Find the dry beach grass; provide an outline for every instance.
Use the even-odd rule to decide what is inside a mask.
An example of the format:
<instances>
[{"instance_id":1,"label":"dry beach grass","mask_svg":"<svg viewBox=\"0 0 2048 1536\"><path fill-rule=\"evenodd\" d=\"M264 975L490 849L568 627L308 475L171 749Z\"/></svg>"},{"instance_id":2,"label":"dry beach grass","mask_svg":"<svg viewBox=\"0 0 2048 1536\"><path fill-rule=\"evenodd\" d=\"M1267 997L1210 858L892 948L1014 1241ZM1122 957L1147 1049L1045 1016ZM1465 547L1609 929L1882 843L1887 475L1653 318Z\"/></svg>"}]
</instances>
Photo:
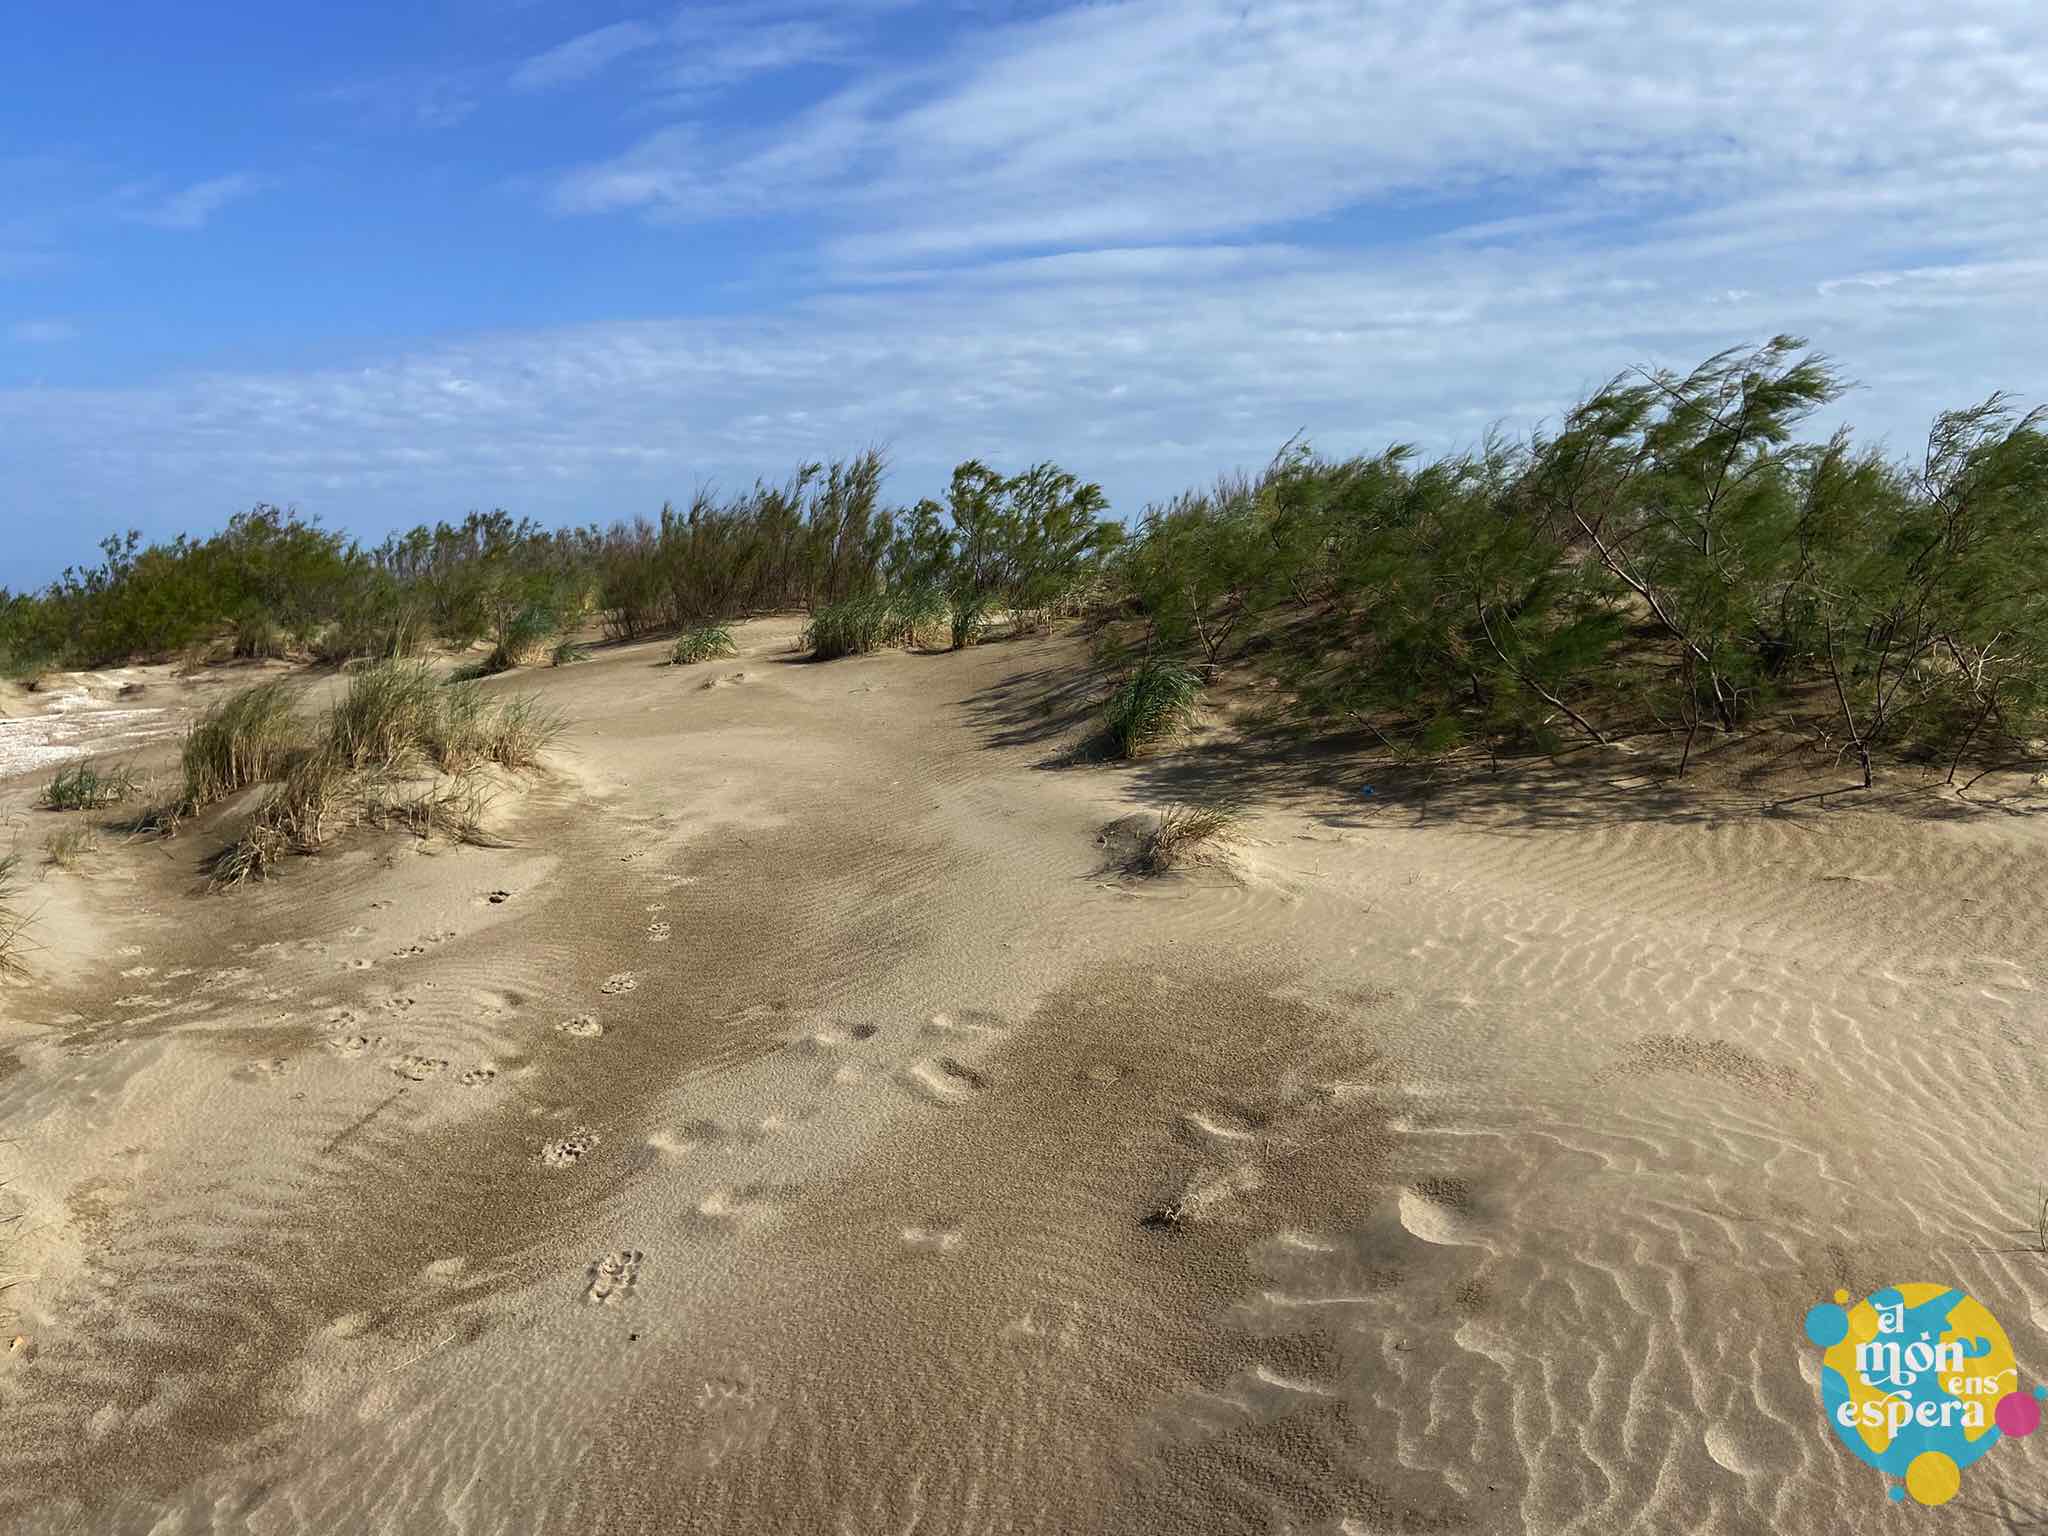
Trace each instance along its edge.
<instances>
[{"instance_id":1,"label":"dry beach grass","mask_svg":"<svg viewBox=\"0 0 2048 1536\"><path fill-rule=\"evenodd\" d=\"M264 790L223 756L220 797L166 842L109 842L88 879L47 881L26 976L0 989L0 1174L17 1209L10 1299L35 1358L0 1362L0 1525L12 1531L1865 1532L1926 1523L1826 1436L1798 1320L1827 1291L1938 1276L1987 1300L2028 1362L2048 1356L2048 1268L2010 1239L2037 1214L2044 835L2026 785L1771 814L1732 777L1675 790L1625 753L1585 753L1360 795L1356 761L1237 737L1226 689L1180 747L1114 766L1081 755L1107 688L1072 635L802 663L794 618L733 625L734 661L671 672L661 640L517 679L568 723L538 773L504 780L488 845L455 848L360 825L275 881L205 896L203 860L237 836ZM1131 816L1170 866L1227 791L1230 879L1109 879L1100 829ZM1965 1496L2047 1503L2036 1446L1975 1468ZM152 680L152 704L182 722L223 695ZM0 815L32 819L49 767L0 784ZM346 677L292 695L307 720L345 696Z\"/></svg>"}]
</instances>

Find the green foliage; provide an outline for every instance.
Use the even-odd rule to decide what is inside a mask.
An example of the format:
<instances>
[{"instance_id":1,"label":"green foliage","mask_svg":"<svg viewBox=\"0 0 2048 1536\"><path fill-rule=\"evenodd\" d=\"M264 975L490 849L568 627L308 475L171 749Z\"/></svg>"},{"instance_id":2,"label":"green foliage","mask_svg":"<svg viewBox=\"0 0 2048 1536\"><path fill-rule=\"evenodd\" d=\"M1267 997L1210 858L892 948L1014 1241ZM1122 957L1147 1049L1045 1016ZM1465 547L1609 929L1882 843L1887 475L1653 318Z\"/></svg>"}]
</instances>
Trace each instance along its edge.
<instances>
[{"instance_id":1,"label":"green foliage","mask_svg":"<svg viewBox=\"0 0 2048 1536\"><path fill-rule=\"evenodd\" d=\"M100 845L96 829L88 824L74 823L51 833L45 838L44 849L45 863L51 868L69 871L78 870L87 858L98 851Z\"/></svg>"},{"instance_id":2,"label":"green foliage","mask_svg":"<svg viewBox=\"0 0 2048 1536\"><path fill-rule=\"evenodd\" d=\"M801 643L820 661L873 652L889 647L916 645L949 623L949 611L944 597L928 589L903 589L852 597L814 611Z\"/></svg>"},{"instance_id":3,"label":"green foliage","mask_svg":"<svg viewBox=\"0 0 2048 1536\"><path fill-rule=\"evenodd\" d=\"M210 872L214 885L225 886L270 876L286 856L315 854L342 832L357 825L403 825L420 836L445 835L460 841L481 842L484 792L470 775L487 763L516 769L532 766L563 729L561 719L529 697L492 699L477 680L442 684L425 662L397 660L361 669L332 709L323 736L281 765L277 784L238 839L222 852ZM451 777L403 789L392 781L429 770Z\"/></svg>"},{"instance_id":4,"label":"green foliage","mask_svg":"<svg viewBox=\"0 0 2048 1536\"><path fill-rule=\"evenodd\" d=\"M25 947L23 936L30 918L14 904L21 888L19 852L10 852L0 856L0 976L18 976L26 972L22 954Z\"/></svg>"},{"instance_id":5,"label":"green foliage","mask_svg":"<svg viewBox=\"0 0 2048 1536\"><path fill-rule=\"evenodd\" d=\"M1878 747L1956 766L1966 753L2018 752L2048 726L2048 432L2000 398L1939 418L1920 466L1899 467L1837 435L1819 444L1798 441L1800 424L1844 391L1833 366L1784 336L1752 351L1723 352L1692 371L1623 374L1565 414L1557 431L1423 464L1406 448L1338 463L1291 444L1259 478L1232 480L1151 511L1108 566L1157 655L1249 662L1280 680L1304 719L1362 725L1399 750L1437 756L1470 744L1539 746L1660 730L1682 739L1681 772L1700 733L1734 734L1774 710L1852 758L1868 783Z\"/></svg>"},{"instance_id":6,"label":"green foliage","mask_svg":"<svg viewBox=\"0 0 2048 1536\"><path fill-rule=\"evenodd\" d=\"M182 752L185 811L197 811L247 786L279 776L303 744L303 730L288 682L275 679L242 690L208 708L188 730Z\"/></svg>"},{"instance_id":7,"label":"green foliage","mask_svg":"<svg viewBox=\"0 0 2048 1536\"><path fill-rule=\"evenodd\" d=\"M671 654L671 664L688 665L737 654L737 648L730 630L722 625L700 625L687 630L676 639Z\"/></svg>"},{"instance_id":8,"label":"green foliage","mask_svg":"<svg viewBox=\"0 0 2048 1536\"><path fill-rule=\"evenodd\" d=\"M1160 658L1148 658L1137 666L1113 692L1103 711L1103 734L1111 756L1129 759L1185 730L1192 723L1202 683L1187 667Z\"/></svg>"},{"instance_id":9,"label":"green foliage","mask_svg":"<svg viewBox=\"0 0 2048 1536\"><path fill-rule=\"evenodd\" d=\"M554 647L550 654L550 666L559 667L590 661L590 653L587 648L565 637Z\"/></svg>"},{"instance_id":10,"label":"green foliage","mask_svg":"<svg viewBox=\"0 0 2048 1536\"><path fill-rule=\"evenodd\" d=\"M953 648L963 648L980 636L992 608L1051 612L1094 579L1106 554L1115 547L1122 530L1102 516L1108 506L1100 488L1048 463L1006 478L977 460L956 467L945 505L924 500L903 520L890 547L886 571L892 588L943 593L952 609Z\"/></svg>"},{"instance_id":11,"label":"green foliage","mask_svg":"<svg viewBox=\"0 0 2048 1536\"><path fill-rule=\"evenodd\" d=\"M40 803L45 809L57 811L93 811L117 805L131 797L140 785L139 775L126 764L103 768L88 762L79 762L58 770L44 790Z\"/></svg>"}]
</instances>

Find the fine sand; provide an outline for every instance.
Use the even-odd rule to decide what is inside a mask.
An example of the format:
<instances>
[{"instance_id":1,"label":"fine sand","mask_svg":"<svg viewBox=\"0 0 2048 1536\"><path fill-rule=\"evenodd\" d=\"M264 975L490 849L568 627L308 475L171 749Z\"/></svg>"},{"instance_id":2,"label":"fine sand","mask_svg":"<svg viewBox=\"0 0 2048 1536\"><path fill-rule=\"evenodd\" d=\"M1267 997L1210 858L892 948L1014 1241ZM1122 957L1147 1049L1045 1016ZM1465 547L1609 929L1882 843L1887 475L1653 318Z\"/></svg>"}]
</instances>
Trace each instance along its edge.
<instances>
[{"instance_id":1,"label":"fine sand","mask_svg":"<svg viewBox=\"0 0 2048 1536\"><path fill-rule=\"evenodd\" d=\"M2029 1245L2044 1184L2044 822L1940 794L1763 815L1755 791L1663 787L1631 760L1519 766L1426 793L1342 758L1246 745L1219 719L1186 749L1131 768L1070 761L1098 681L1072 636L809 665L792 658L795 620L742 625L738 659L673 669L648 645L487 685L538 691L572 721L549 770L499 798L500 849L355 840L263 887L207 896L199 869L247 800L164 842L107 843L81 870L35 880L33 975L0 996L0 1272L16 1276L0 1365L0 1530L30 1532L470 1533L1805 1532L2015 1528L2048 1506L2048 1445L2006 1445L1969 1470L1950 1510L1903 1506L1824 1429L1803 1313L1834 1290L1931 1279L1964 1287L2002 1319L2029 1382L2048 1372L2048 1258ZM1113 868L1105 826L1226 785L1248 803L1225 861L1146 881ZM28 852L55 819L30 804L58 749L94 749L88 710L31 732L0 809ZM136 730L169 731L229 682L149 675Z\"/></svg>"}]
</instances>

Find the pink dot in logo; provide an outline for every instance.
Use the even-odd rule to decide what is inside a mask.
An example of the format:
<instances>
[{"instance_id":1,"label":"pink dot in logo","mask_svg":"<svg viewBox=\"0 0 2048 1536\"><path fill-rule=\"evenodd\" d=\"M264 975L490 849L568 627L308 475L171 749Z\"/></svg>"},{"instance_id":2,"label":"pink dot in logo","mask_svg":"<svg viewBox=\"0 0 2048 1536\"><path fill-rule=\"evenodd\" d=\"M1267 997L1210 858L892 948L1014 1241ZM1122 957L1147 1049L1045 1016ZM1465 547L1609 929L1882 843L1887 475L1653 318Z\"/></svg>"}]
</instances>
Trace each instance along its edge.
<instances>
[{"instance_id":1,"label":"pink dot in logo","mask_svg":"<svg viewBox=\"0 0 2048 1536\"><path fill-rule=\"evenodd\" d=\"M1995 1407L1995 1423L2003 1434L2015 1437L2025 1437L2039 1428L2043 1416L2041 1402L2031 1393L2016 1391L2003 1395Z\"/></svg>"}]
</instances>

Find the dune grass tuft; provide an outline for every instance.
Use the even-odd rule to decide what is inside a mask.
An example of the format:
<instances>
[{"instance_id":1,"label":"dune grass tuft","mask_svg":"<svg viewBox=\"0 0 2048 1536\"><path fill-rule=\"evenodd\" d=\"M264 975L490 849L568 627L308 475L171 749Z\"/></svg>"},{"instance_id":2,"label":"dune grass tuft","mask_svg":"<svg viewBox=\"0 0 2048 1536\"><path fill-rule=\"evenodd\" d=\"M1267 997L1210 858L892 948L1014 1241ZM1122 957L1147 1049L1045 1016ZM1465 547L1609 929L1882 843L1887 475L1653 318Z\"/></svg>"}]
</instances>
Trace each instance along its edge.
<instances>
[{"instance_id":1,"label":"dune grass tuft","mask_svg":"<svg viewBox=\"0 0 2048 1536\"><path fill-rule=\"evenodd\" d=\"M1133 872L1149 876L1163 875L1198 857L1219 842L1231 839L1240 816L1233 808L1211 803L1176 803L1160 813L1156 823L1142 841L1132 865Z\"/></svg>"},{"instance_id":2,"label":"dune grass tuft","mask_svg":"<svg viewBox=\"0 0 2048 1536\"><path fill-rule=\"evenodd\" d=\"M121 803L135 794L141 783L139 775L127 764L103 768L87 762L79 762L58 771L43 792L40 802L43 808L56 811L87 811L104 809Z\"/></svg>"},{"instance_id":3,"label":"dune grass tuft","mask_svg":"<svg viewBox=\"0 0 2048 1536\"><path fill-rule=\"evenodd\" d=\"M912 645L949 630L949 609L943 596L927 589L914 588L883 593L865 594L819 608L813 613L802 642L816 660L829 660L851 655L868 654L891 646Z\"/></svg>"},{"instance_id":4,"label":"dune grass tuft","mask_svg":"<svg viewBox=\"0 0 2048 1536\"><path fill-rule=\"evenodd\" d=\"M281 678L248 687L210 707L188 730L183 750L184 806L190 812L206 807L249 785L279 777L303 745L303 729L288 684Z\"/></svg>"},{"instance_id":5,"label":"dune grass tuft","mask_svg":"<svg viewBox=\"0 0 2048 1536\"><path fill-rule=\"evenodd\" d=\"M1150 747L1183 733L1193 721L1202 682L1191 670L1177 663L1154 658L1143 661L1112 694L1103 713L1104 736L1111 756L1125 759L1136 758Z\"/></svg>"},{"instance_id":6,"label":"dune grass tuft","mask_svg":"<svg viewBox=\"0 0 2048 1536\"><path fill-rule=\"evenodd\" d=\"M15 906L14 902L20 891L20 857L18 853L11 852L0 856L0 976L16 976L25 974L26 966L21 957L24 946L23 935L30 918Z\"/></svg>"},{"instance_id":7,"label":"dune grass tuft","mask_svg":"<svg viewBox=\"0 0 2048 1536\"><path fill-rule=\"evenodd\" d=\"M210 876L217 887L265 878L289 855L314 854L354 826L405 827L421 837L478 843L488 840L483 821L489 795L472 775L487 763L515 769L532 766L563 728L559 716L525 695L494 700L475 679L443 684L425 662L398 660L374 664L356 673L343 697L332 707L324 737L293 757L242 836L215 860Z\"/></svg>"},{"instance_id":8,"label":"dune grass tuft","mask_svg":"<svg viewBox=\"0 0 2048 1536\"><path fill-rule=\"evenodd\" d=\"M671 654L671 664L688 665L736 655L737 647L730 630L722 625L702 625L686 630L676 639Z\"/></svg>"},{"instance_id":9,"label":"dune grass tuft","mask_svg":"<svg viewBox=\"0 0 2048 1536\"><path fill-rule=\"evenodd\" d=\"M550 654L550 666L559 667L585 662L591 659L589 648L566 638L557 643Z\"/></svg>"},{"instance_id":10,"label":"dune grass tuft","mask_svg":"<svg viewBox=\"0 0 2048 1536\"><path fill-rule=\"evenodd\" d=\"M66 871L76 871L90 855L98 851L100 845L97 830L89 824L72 824L50 834L44 841L44 860L49 867Z\"/></svg>"}]
</instances>

